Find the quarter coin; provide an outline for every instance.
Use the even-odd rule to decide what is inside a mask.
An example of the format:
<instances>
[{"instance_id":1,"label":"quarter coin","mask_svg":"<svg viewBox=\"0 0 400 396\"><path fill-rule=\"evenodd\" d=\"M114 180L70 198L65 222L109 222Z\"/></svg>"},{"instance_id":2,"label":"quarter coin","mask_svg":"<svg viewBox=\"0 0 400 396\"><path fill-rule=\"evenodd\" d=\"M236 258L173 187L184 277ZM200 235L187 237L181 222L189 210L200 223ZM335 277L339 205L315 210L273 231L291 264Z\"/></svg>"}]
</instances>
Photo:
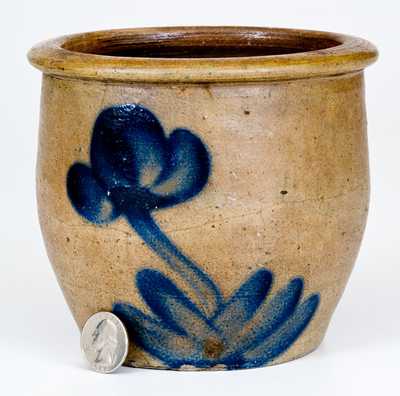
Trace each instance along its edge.
<instances>
[{"instance_id":1,"label":"quarter coin","mask_svg":"<svg viewBox=\"0 0 400 396\"><path fill-rule=\"evenodd\" d=\"M102 373L111 373L120 367L125 360L128 352L128 337L125 327L118 317L109 312L98 312L90 317L84 325L81 336L81 348L90 366L94 371Z\"/></svg>"}]
</instances>

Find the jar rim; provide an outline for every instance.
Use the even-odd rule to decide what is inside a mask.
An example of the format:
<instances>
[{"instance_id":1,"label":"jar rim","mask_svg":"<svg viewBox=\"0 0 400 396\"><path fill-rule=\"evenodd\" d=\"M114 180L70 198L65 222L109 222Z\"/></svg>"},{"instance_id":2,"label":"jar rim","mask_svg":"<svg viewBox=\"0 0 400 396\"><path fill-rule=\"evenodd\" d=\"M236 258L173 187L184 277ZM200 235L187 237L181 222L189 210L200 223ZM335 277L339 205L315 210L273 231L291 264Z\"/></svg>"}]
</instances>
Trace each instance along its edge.
<instances>
[{"instance_id":1,"label":"jar rim","mask_svg":"<svg viewBox=\"0 0 400 396\"><path fill-rule=\"evenodd\" d=\"M360 71L375 61L378 55L376 47L366 40L353 36L328 32L309 30L258 27L221 26L206 27L184 27L136 28L97 31L64 36L40 43L31 49L28 54L29 61L45 74L68 78L119 82L190 83L272 81L329 76Z\"/></svg>"}]
</instances>

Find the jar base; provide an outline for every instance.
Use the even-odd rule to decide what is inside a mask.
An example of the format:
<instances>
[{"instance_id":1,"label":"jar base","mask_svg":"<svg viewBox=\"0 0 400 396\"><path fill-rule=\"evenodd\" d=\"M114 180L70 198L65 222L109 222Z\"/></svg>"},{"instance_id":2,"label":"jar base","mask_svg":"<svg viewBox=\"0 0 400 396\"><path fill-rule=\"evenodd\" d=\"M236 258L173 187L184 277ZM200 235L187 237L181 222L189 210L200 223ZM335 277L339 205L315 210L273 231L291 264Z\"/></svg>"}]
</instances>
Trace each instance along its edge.
<instances>
[{"instance_id":1,"label":"jar base","mask_svg":"<svg viewBox=\"0 0 400 396\"><path fill-rule=\"evenodd\" d=\"M178 368L172 368L161 364L159 365L142 365L135 361L126 360L123 366L125 367L143 369L165 370L172 371L224 371L247 370L261 368L283 364L288 363L292 361L300 359L312 353L318 349L321 343L315 346L315 347L297 355L285 358L285 357L277 359L266 364L255 367L247 368L243 368L239 367L235 368L228 368L224 365L218 365L211 367L203 368L205 367L197 367L190 365L184 365Z\"/></svg>"}]
</instances>

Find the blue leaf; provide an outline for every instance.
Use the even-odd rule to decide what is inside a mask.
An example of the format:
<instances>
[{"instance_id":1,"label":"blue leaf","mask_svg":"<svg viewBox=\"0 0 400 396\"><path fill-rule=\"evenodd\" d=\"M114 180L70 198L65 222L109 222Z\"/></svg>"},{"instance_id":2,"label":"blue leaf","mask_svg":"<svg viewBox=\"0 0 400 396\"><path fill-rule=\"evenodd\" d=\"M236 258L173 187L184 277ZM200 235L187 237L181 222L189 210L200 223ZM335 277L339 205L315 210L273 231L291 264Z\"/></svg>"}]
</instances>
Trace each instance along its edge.
<instances>
[{"instance_id":1,"label":"blue leaf","mask_svg":"<svg viewBox=\"0 0 400 396\"><path fill-rule=\"evenodd\" d=\"M100 186L94 177L90 168L82 163L76 163L71 166L67 175L67 191L71 202L76 211L82 216L91 222L99 224L107 223L112 221L119 216L120 213L116 210L104 191Z\"/></svg>"},{"instance_id":2,"label":"blue leaf","mask_svg":"<svg viewBox=\"0 0 400 396\"><path fill-rule=\"evenodd\" d=\"M265 269L261 269L257 271L245 282L239 288L216 316L214 320L214 323L216 327L223 331L226 338L230 339L238 334L238 333L243 327L253 316L260 305L265 299L270 289L272 282L272 276L271 272Z\"/></svg>"},{"instance_id":3,"label":"blue leaf","mask_svg":"<svg viewBox=\"0 0 400 396\"><path fill-rule=\"evenodd\" d=\"M175 129L168 139L168 161L159 177L150 189L156 195L163 198L160 202L159 207L170 206L186 200L198 194L203 188L207 182L210 172L210 158L205 146L199 138L189 131L185 129Z\"/></svg>"},{"instance_id":4,"label":"blue leaf","mask_svg":"<svg viewBox=\"0 0 400 396\"><path fill-rule=\"evenodd\" d=\"M201 350L196 342L173 331L167 328L159 321L157 321L141 312L133 306L122 302L118 302L113 305L113 312L123 322L127 329L130 339L143 349L166 364L171 368L178 368L183 364L193 364L195 360L201 360Z\"/></svg>"},{"instance_id":5,"label":"blue leaf","mask_svg":"<svg viewBox=\"0 0 400 396\"><path fill-rule=\"evenodd\" d=\"M235 346L235 353L240 354L247 350L256 346L259 344L274 332L281 324L285 322L294 311L301 298L303 287L303 281L299 278L295 278L290 281L286 287L278 291L270 301L261 306L254 323L248 331L240 338Z\"/></svg>"},{"instance_id":6,"label":"blue leaf","mask_svg":"<svg viewBox=\"0 0 400 396\"><path fill-rule=\"evenodd\" d=\"M137 273L136 279L137 285L143 299L151 309L161 320L164 325L178 334L184 336L188 336L199 339L204 339L212 336L216 336L216 333L208 321L198 308L183 292L178 289L176 285L159 271L149 269L145 269Z\"/></svg>"},{"instance_id":7,"label":"blue leaf","mask_svg":"<svg viewBox=\"0 0 400 396\"><path fill-rule=\"evenodd\" d=\"M318 307L320 298L318 294L313 294L297 307L295 311L273 334L268 337L260 344L256 347L244 353L243 357L246 361L242 368L257 367L268 363L286 351L298 338L307 326L313 317Z\"/></svg>"}]
</instances>

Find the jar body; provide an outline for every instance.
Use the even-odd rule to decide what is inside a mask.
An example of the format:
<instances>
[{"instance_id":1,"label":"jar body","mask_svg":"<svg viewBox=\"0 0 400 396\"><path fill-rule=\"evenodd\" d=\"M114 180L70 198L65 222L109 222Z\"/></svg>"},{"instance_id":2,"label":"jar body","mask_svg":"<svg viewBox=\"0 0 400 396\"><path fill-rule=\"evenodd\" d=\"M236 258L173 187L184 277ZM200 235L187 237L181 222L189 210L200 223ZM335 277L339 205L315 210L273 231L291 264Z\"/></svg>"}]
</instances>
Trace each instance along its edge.
<instances>
[{"instance_id":1,"label":"jar body","mask_svg":"<svg viewBox=\"0 0 400 396\"><path fill-rule=\"evenodd\" d=\"M187 84L112 83L44 76L43 82L37 178L37 191L40 220L48 254L68 304L79 327L95 312L114 310L117 303L131 307L144 315L131 325L131 345L126 364L131 366L182 369L244 368L284 362L301 356L313 350L320 344L356 259L366 221L369 192L368 157L364 100L363 72L337 76L274 82ZM74 207L67 184L67 175L72 165L78 163L89 167L93 159L92 141L96 119L104 109L133 103L151 112L160 123L167 139L179 128L189 131L207 147L210 166L207 181L199 193L187 200L151 213L154 223L182 255L200 269L199 275L211 280L220 294L219 307L204 307L191 284L171 264L124 214L104 224L89 222ZM283 299L266 316L264 307L291 284L299 279L298 296L292 312L314 297L312 312L289 341L290 315L280 321L271 319L290 299ZM168 296L161 302L157 289L145 296L137 277L145 270L153 270ZM248 281L255 274L259 274L268 287ZM231 351L237 343L244 347L239 351ZM235 329L236 336L225 330L230 326ZM204 300L215 298L203 291ZM259 330L270 320L270 329Z\"/></svg>"}]
</instances>

